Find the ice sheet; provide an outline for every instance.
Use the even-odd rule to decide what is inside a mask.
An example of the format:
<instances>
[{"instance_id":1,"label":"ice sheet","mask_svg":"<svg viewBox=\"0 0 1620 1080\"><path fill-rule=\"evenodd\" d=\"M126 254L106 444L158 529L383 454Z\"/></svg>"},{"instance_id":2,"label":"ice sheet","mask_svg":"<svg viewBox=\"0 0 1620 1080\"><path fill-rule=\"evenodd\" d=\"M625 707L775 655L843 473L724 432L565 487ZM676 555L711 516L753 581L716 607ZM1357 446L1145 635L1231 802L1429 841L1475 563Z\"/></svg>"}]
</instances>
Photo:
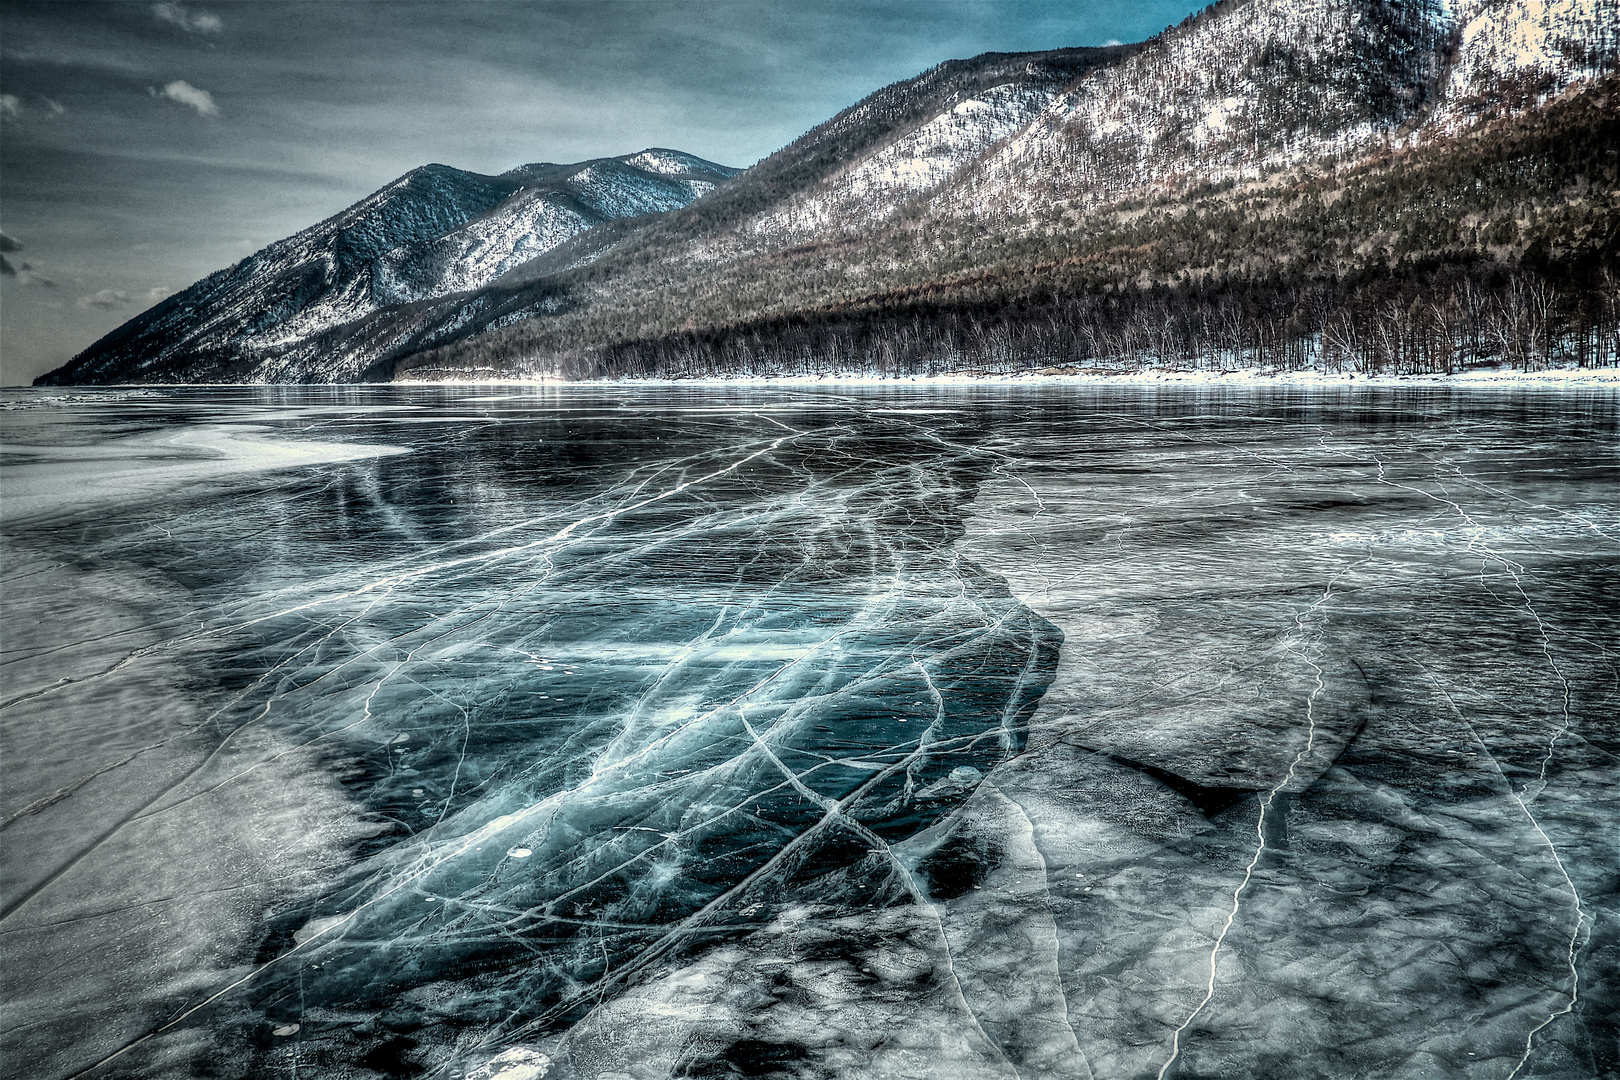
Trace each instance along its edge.
<instances>
[{"instance_id":1,"label":"ice sheet","mask_svg":"<svg viewBox=\"0 0 1620 1080\"><path fill-rule=\"evenodd\" d=\"M149 499L171 487L225 479L242 474L357 460L406 452L403 447L312 441L291 442L275 439L264 425L235 423L181 428L176 431L149 432L89 445L32 445L8 441L0 444L0 457L4 457L4 515L9 520L20 520L54 513L81 512L88 503L126 503Z\"/></svg>"},{"instance_id":2,"label":"ice sheet","mask_svg":"<svg viewBox=\"0 0 1620 1080\"><path fill-rule=\"evenodd\" d=\"M1614 1064L1616 740L1617 403L1613 392L979 387L737 389L613 388L195 391L159 402L92 403L36 425L34 445L85 447L264 423L279 441L409 449L152 487L141 503L96 502L7 523L2 909L7 1075L448 1076L1596 1076Z\"/></svg>"}]
</instances>

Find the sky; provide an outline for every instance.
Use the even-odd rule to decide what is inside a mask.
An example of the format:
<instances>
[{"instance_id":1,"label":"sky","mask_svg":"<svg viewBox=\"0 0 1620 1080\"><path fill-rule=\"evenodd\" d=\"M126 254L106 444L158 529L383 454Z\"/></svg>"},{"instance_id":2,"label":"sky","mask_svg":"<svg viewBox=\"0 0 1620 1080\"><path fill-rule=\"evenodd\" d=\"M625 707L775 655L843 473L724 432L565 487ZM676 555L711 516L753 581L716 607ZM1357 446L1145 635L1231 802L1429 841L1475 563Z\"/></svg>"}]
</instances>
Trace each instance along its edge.
<instances>
[{"instance_id":1,"label":"sky","mask_svg":"<svg viewBox=\"0 0 1620 1080\"><path fill-rule=\"evenodd\" d=\"M946 60L991 51L1020 51L1141 40L1204 5L1180 0L797 0L643 0L395 2L15 2L0 0L0 322L0 384L27 383L172 292L337 212L417 165L438 162L478 172L499 172L534 161L570 162L666 146L734 166L748 166L880 87Z\"/></svg>"}]
</instances>

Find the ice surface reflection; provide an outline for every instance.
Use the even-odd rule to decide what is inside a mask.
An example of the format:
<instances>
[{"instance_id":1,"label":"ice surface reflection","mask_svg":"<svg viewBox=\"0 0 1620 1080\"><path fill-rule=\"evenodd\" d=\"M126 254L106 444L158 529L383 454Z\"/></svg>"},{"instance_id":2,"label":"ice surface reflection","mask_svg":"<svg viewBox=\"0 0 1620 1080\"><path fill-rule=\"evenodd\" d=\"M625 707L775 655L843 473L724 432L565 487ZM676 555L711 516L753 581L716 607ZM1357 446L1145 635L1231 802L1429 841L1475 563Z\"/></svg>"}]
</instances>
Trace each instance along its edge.
<instances>
[{"instance_id":1,"label":"ice surface reflection","mask_svg":"<svg viewBox=\"0 0 1620 1080\"><path fill-rule=\"evenodd\" d=\"M1616 401L1608 394L958 388L822 391L569 389L198 390L9 398L8 427L28 469L92 459L110 446L199 446L192 432L246 432L291 452L250 461L192 454L179 474L126 468L136 498L45 502L7 520L6 655L3 919L7 1075L604 1076L1589 1076L1614 1068L1614 986Z\"/></svg>"}]
</instances>

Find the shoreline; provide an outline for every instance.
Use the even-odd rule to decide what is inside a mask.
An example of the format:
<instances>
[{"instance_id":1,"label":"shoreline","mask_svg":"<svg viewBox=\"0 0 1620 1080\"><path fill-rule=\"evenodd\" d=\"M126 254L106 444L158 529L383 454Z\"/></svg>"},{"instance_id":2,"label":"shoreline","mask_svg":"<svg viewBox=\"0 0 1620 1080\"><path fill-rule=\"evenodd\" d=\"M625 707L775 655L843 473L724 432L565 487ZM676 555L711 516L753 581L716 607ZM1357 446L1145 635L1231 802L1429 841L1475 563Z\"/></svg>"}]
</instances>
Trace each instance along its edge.
<instances>
[{"instance_id":1,"label":"shoreline","mask_svg":"<svg viewBox=\"0 0 1620 1080\"><path fill-rule=\"evenodd\" d=\"M1286 371L1252 368L1217 370L1179 369L1143 369L1113 372L1096 369L1040 369L1011 373L958 373L888 376L846 373L760 376L712 376L697 378L629 378L570 380L553 378L477 377L402 379L385 383L127 383L40 387L18 386L0 388L2 392L49 393L70 400L83 393L234 387L341 387L349 389L379 389L397 387L678 387L927 386L1022 385L1123 386L1195 386L1339 388L1376 387L1489 388L1620 388L1620 367L1552 368L1536 371L1483 368L1449 374L1361 374L1310 369Z\"/></svg>"},{"instance_id":2,"label":"shoreline","mask_svg":"<svg viewBox=\"0 0 1620 1080\"><path fill-rule=\"evenodd\" d=\"M1146 369L1122 372L1038 370L1005 374L966 374L882 376L862 374L833 374L688 378L629 378L584 380L495 378L408 379L385 385L410 386L682 387L919 386L1029 385L1118 386L1196 386L1344 388L1371 387L1620 388L1620 367L1599 368L1555 368L1532 372L1504 369L1479 369L1451 374L1373 375L1312 370L1284 371L1261 369L1202 370L1184 369Z\"/></svg>"}]
</instances>

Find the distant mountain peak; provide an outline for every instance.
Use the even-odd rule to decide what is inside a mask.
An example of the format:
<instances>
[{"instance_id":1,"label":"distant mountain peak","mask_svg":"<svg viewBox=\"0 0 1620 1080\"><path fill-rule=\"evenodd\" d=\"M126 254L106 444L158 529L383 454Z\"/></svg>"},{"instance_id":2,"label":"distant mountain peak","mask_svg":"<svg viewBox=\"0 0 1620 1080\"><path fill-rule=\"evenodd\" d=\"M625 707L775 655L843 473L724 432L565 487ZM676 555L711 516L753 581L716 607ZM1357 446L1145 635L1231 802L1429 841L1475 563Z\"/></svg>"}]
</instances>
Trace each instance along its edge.
<instances>
[{"instance_id":1,"label":"distant mountain peak","mask_svg":"<svg viewBox=\"0 0 1620 1080\"><path fill-rule=\"evenodd\" d=\"M679 151L655 147L617 159L631 166L648 172L671 177L728 179L743 170L731 168Z\"/></svg>"},{"instance_id":2,"label":"distant mountain peak","mask_svg":"<svg viewBox=\"0 0 1620 1080\"><path fill-rule=\"evenodd\" d=\"M335 353L327 338L391 308L483 288L509 270L606 221L670 211L690 204L741 171L672 150L650 149L631 155L572 164L532 163L492 177L436 163L418 166L332 217L260 251L172 297L120 327L45 380L64 382L220 377L253 381L350 381L364 365Z\"/></svg>"}]
</instances>

